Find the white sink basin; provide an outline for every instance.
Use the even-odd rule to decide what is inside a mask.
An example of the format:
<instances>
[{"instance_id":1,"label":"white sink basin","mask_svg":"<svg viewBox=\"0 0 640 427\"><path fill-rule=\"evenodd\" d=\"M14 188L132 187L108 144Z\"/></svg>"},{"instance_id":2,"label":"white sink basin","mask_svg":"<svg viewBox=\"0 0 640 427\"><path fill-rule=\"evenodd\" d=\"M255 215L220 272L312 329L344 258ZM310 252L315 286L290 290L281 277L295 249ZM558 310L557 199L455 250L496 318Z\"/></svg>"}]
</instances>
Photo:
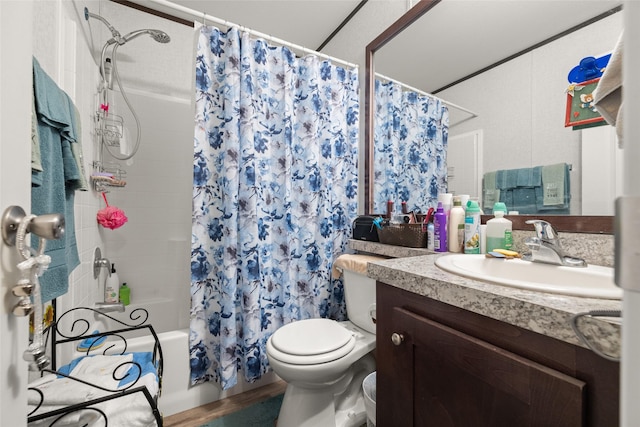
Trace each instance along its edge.
<instances>
[{"instance_id":1,"label":"white sink basin","mask_svg":"<svg viewBox=\"0 0 640 427\"><path fill-rule=\"evenodd\" d=\"M435 261L438 267L448 272L476 280L512 287L536 291L583 297L610 299L622 299L622 290L614 284L614 268L592 265L585 268L559 266L516 259L506 259L486 258L485 255L453 254L440 257Z\"/></svg>"}]
</instances>

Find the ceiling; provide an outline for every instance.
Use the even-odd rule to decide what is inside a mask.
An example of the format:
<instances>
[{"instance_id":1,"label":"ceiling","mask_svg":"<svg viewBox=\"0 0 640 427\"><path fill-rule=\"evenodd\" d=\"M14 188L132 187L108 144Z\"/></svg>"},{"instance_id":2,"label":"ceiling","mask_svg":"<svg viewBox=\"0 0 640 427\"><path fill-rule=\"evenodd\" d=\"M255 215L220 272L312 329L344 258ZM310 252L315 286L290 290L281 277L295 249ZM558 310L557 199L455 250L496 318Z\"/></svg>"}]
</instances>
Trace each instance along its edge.
<instances>
[{"instance_id":1,"label":"ceiling","mask_svg":"<svg viewBox=\"0 0 640 427\"><path fill-rule=\"evenodd\" d=\"M422 18L376 53L375 62L376 71L406 84L428 92L432 92L572 27L621 4L622 0L443 0ZM361 5L361 0L170 0L174 4L199 13L204 13L316 51L351 13ZM366 45L387 28L395 19L398 11L408 10L418 0L370 0L357 12L357 16L340 31L340 36L359 44L363 54ZM199 20L192 14L165 7L166 0L133 0L133 2L188 20ZM396 16L384 16L392 14L390 4L394 4ZM364 32L374 35L364 40L362 36ZM340 58L355 63L355 58Z\"/></svg>"},{"instance_id":2,"label":"ceiling","mask_svg":"<svg viewBox=\"0 0 640 427\"><path fill-rule=\"evenodd\" d=\"M171 3L240 25L265 34L314 50L318 48L359 4L362 0L171 0ZM192 20L197 19L188 13L184 13L165 7L160 3L138 0L133 2L185 19ZM310 17L313 19L295 19L299 17Z\"/></svg>"},{"instance_id":3,"label":"ceiling","mask_svg":"<svg viewBox=\"0 0 640 427\"><path fill-rule=\"evenodd\" d=\"M401 82L431 93L482 69L544 41L610 10L621 4L620 0L499 0L443 0L409 28L378 51L375 56L376 71Z\"/></svg>"}]
</instances>

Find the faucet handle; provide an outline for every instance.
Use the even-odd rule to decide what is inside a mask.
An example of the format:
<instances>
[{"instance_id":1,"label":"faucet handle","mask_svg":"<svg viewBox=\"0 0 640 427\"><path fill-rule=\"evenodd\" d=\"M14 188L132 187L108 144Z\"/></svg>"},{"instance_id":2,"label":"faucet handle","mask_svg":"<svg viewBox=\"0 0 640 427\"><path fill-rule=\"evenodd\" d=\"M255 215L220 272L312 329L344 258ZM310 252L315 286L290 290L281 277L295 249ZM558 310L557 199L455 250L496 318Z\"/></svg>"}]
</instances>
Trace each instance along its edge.
<instances>
[{"instance_id":1,"label":"faucet handle","mask_svg":"<svg viewBox=\"0 0 640 427\"><path fill-rule=\"evenodd\" d=\"M559 244L558 234L554 227L548 222L543 220L536 219L534 220L527 220L525 224L533 224L536 234L538 238L545 242Z\"/></svg>"}]
</instances>

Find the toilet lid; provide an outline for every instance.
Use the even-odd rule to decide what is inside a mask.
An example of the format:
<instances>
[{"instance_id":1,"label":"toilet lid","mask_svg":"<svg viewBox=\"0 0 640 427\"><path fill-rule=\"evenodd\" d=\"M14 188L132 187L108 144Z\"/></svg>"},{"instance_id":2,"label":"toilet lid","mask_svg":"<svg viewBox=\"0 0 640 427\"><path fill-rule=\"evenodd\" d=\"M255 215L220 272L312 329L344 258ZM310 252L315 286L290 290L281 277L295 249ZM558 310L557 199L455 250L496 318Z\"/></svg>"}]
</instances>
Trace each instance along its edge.
<instances>
[{"instance_id":1,"label":"toilet lid","mask_svg":"<svg viewBox=\"0 0 640 427\"><path fill-rule=\"evenodd\" d=\"M271 343L277 354L274 354L278 359L288 363L305 364L325 363L342 357L350 352L355 345L355 338L351 332L335 321L327 319L308 319L287 324L276 331L270 338Z\"/></svg>"}]
</instances>

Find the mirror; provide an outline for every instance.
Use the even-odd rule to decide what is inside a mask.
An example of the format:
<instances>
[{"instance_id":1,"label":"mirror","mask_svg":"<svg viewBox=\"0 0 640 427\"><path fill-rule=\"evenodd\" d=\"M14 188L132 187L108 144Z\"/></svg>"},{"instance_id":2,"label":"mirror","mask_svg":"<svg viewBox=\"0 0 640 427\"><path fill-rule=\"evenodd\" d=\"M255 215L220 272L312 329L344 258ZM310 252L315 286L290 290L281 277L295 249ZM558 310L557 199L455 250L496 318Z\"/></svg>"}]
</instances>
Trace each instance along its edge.
<instances>
[{"instance_id":1,"label":"mirror","mask_svg":"<svg viewBox=\"0 0 640 427\"><path fill-rule=\"evenodd\" d=\"M422 0L366 47L365 110L365 204L367 213L373 213L373 172L372 166L373 102L374 73L381 74L475 112L479 117L470 120L468 114L450 107L449 141L454 136L480 129L484 131L484 172L500 169L511 169L563 162L571 164L572 201L570 217L553 217L550 221L566 231L611 232L612 218L607 214L583 212L581 189L586 174L582 167L582 132L564 128L565 90L568 85L567 74L584 56L597 56L610 53L622 28L622 15L619 1L604 1L580 3L578 9L575 2L500 1ZM508 131L495 130L491 127L501 122L511 125ZM502 93L495 89L501 87L513 96L500 102ZM517 123L514 111L528 120L524 124ZM612 208L614 194L601 204ZM541 97L549 91L557 97L550 101ZM542 61L553 57L555 70ZM507 107L506 113L496 110L497 103ZM612 128L608 125L598 127L602 132ZM585 229L573 224L592 224ZM505 77L505 70L516 70ZM597 31L589 29L596 25ZM600 167L596 162L591 167Z\"/></svg>"}]
</instances>

